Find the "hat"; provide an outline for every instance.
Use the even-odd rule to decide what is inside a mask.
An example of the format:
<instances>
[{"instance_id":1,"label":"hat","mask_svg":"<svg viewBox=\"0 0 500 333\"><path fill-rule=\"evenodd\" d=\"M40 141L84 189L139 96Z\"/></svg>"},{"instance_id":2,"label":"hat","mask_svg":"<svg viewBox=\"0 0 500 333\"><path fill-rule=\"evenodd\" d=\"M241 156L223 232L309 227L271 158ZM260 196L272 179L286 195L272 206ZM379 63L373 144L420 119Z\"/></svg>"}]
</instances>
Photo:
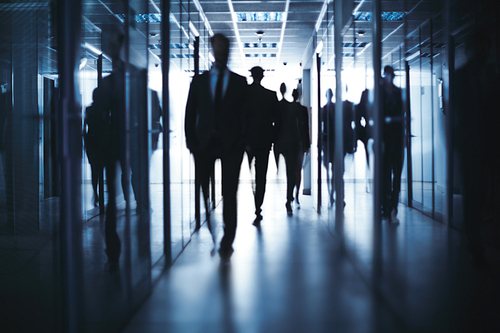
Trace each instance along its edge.
<instances>
[{"instance_id":1,"label":"hat","mask_svg":"<svg viewBox=\"0 0 500 333\"><path fill-rule=\"evenodd\" d=\"M259 66L256 66L250 69L250 70L252 77L263 77L264 70L263 68Z\"/></svg>"}]
</instances>

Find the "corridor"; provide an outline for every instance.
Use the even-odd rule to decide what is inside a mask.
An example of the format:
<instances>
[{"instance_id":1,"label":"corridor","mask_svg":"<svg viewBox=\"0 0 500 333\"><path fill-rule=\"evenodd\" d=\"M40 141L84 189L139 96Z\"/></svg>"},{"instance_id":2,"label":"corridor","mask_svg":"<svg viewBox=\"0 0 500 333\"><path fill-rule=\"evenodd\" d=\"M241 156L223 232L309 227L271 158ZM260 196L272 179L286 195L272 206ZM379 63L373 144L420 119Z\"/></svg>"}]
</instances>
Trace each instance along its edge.
<instances>
[{"instance_id":1,"label":"corridor","mask_svg":"<svg viewBox=\"0 0 500 333\"><path fill-rule=\"evenodd\" d=\"M376 229L371 220L370 195L364 191L364 184L346 183L345 226L334 225L334 209L324 210L321 216L313 209L313 197L301 196L301 210L294 208L294 217L287 217L284 205L285 185L276 182L268 185L263 211L264 219L259 230L252 225L253 207L250 184L240 184L238 229L230 265L220 265L219 256L210 257L212 242L206 225L195 235L170 269L160 278L151 295L131 320L124 332L355 332L460 331L493 330L498 322L499 298L498 277L498 257L495 250L488 253L491 267L480 269L473 267L463 234L400 204L401 223L397 225L384 222ZM217 234L220 240L222 229L220 203L212 216L218 225Z\"/></svg>"}]
</instances>

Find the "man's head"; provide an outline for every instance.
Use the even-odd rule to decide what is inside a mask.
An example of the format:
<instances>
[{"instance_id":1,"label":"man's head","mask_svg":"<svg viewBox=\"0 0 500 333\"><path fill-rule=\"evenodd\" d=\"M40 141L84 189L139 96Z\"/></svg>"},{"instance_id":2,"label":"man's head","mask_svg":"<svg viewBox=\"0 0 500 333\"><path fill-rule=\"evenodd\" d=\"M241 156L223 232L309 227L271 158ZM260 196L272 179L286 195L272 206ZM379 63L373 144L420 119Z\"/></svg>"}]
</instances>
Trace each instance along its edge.
<instances>
[{"instance_id":1,"label":"man's head","mask_svg":"<svg viewBox=\"0 0 500 333\"><path fill-rule=\"evenodd\" d=\"M294 102L298 100L299 94L298 90L296 89L295 88L292 92L292 95Z\"/></svg>"},{"instance_id":2,"label":"man's head","mask_svg":"<svg viewBox=\"0 0 500 333\"><path fill-rule=\"evenodd\" d=\"M215 61L219 64L225 66L227 65L229 54L230 43L228 38L222 34L220 33L216 33L211 39L211 43L214 54Z\"/></svg>"},{"instance_id":3,"label":"man's head","mask_svg":"<svg viewBox=\"0 0 500 333\"><path fill-rule=\"evenodd\" d=\"M326 92L327 103L328 102L330 102L331 101L333 97L333 93L332 89L328 89Z\"/></svg>"},{"instance_id":4,"label":"man's head","mask_svg":"<svg viewBox=\"0 0 500 333\"><path fill-rule=\"evenodd\" d=\"M260 83L260 82L264 76L264 71L262 67L256 66L250 69L251 74L252 78L253 76L254 82Z\"/></svg>"},{"instance_id":5,"label":"man's head","mask_svg":"<svg viewBox=\"0 0 500 333\"><path fill-rule=\"evenodd\" d=\"M284 95L286 92L286 84L283 82L280 86L280 91L283 96L284 96Z\"/></svg>"},{"instance_id":6,"label":"man's head","mask_svg":"<svg viewBox=\"0 0 500 333\"><path fill-rule=\"evenodd\" d=\"M393 82L395 75L394 70L395 69L391 66L388 65L384 67L384 75L385 79L389 82Z\"/></svg>"}]
</instances>

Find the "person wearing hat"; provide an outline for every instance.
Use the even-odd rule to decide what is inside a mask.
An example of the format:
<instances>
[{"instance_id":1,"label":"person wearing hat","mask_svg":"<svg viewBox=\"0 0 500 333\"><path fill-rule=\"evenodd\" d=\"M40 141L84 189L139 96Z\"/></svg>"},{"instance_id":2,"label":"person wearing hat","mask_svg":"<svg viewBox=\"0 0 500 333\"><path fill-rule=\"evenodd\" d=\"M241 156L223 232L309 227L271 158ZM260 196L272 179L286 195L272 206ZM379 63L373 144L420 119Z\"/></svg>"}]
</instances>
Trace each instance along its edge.
<instances>
[{"instance_id":1,"label":"person wearing hat","mask_svg":"<svg viewBox=\"0 0 500 333\"><path fill-rule=\"evenodd\" d=\"M397 217L399 196L401 187L401 178L403 163L404 137L402 91L397 87L393 83L395 75L393 67L389 66L384 66L384 79L382 83L382 93L383 117L384 121L383 130L383 146L382 150L383 160L383 168L382 166L383 179L382 192L383 190L382 211L382 218L387 219L391 222L395 223L399 223Z\"/></svg>"},{"instance_id":2,"label":"person wearing hat","mask_svg":"<svg viewBox=\"0 0 500 333\"><path fill-rule=\"evenodd\" d=\"M248 89L248 96L246 124L246 150L251 168L253 160L255 160L255 170L254 193L255 211L256 217L253 224L258 227L263 217L261 207L263 203L266 185L266 179L270 150L275 138L275 127L276 115L279 109L279 104L275 92L264 88L261 84L264 74L263 68L256 66L250 70L253 82Z\"/></svg>"}]
</instances>

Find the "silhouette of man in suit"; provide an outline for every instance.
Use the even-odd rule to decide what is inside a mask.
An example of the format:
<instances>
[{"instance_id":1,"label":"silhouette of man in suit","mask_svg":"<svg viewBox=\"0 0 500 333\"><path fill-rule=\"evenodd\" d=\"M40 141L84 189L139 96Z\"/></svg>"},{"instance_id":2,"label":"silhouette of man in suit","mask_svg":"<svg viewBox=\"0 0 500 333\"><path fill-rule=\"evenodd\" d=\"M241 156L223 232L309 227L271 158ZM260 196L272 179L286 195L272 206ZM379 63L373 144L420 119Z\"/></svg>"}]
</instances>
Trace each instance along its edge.
<instances>
[{"instance_id":1,"label":"silhouette of man in suit","mask_svg":"<svg viewBox=\"0 0 500 333\"><path fill-rule=\"evenodd\" d=\"M108 200L106 208L105 233L106 253L112 269L116 268L121 251L121 243L118 235L116 229L117 224L116 207L117 202L116 198L117 194L116 183L117 167L117 163L120 162L122 169L125 164L126 140L125 142L125 85L124 62L120 58L120 53L124 40L124 35L119 27L113 27L109 32L108 38L110 57L111 55L113 68L111 74L103 79L102 84L98 89L104 98L100 98L94 101L95 108L103 112L106 124L105 133L106 141L102 142L104 151L104 164L105 168L108 193Z\"/></svg>"},{"instance_id":2,"label":"silhouette of man in suit","mask_svg":"<svg viewBox=\"0 0 500 333\"><path fill-rule=\"evenodd\" d=\"M260 67L256 66L250 70L254 81L248 88L247 118L246 149L250 165L255 158L255 186L254 191L255 211L256 217L253 224L257 226L262 219L261 208L264 197L266 185L266 178L268 167L269 155L272 144L275 139L275 129L274 125L279 106L275 92L262 87L261 82L264 76L264 70Z\"/></svg>"},{"instance_id":3,"label":"silhouette of man in suit","mask_svg":"<svg viewBox=\"0 0 500 333\"><path fill-rule=\"evenodd\" d=\"M84 122L84 136L85 148L91 168L91 175L94 199L94 206L98 206L99 201L98 186L100 176L104 168L104 160L105 154L103 142L107 141L106 134L106 118L103 110L97 107L102 104L102 99L107 97L103 95L103 89L95 88L93 92L93 104L86 108Z\"/></svg>"},{"instance_id":4,"label":"silhouette of man in suit","mask_svg":"<svg viewBox=\"0 0 500 333\"><path fill-rule=\"evenodd\" d=\"M276 143L275 151L282 154L285 158L285 162L287 178L287 200L285 205L288 216L293 216L293 212L291 204L294 200L293 193L294 186L298 188L297 177L297 170L300 174L300 167L298 170L298 165L302 166L303 155L310 147L308 124L308 116L307 109L298 103L298 92L295 88L293 92L294 103L282 103L283 108L280 111L279 122L278 126L279 130L279 134ZM297 196L298 198L298 189Z\"/></svg>"},{"instance_id":5,"label":"silhouette of man in suit","mask_svg":"<svg viewBox=\"0 0 500 333\"><path fill-rule=\"evenodd\" d=\"M403 106L401 89L395 86L393 82L395 76L393 67L389 66L384 66L384 79L382 84L383 112L384 117L383 142L383 183L382 187L383 191L383 198L382 207L383 217L394 223L399 223L397 216L397 208L401 186L401 177L404 158L403 155L404 147Z\"/></svg>"},{"instance_id":6,"label":"silhouette of man in suit","mask_svg":"<svg viewBox=\"0 0 500 333\"><path fill-rule=\"evenodd\" d=\"M221 241L219 251L222 260L228 261L233 251L232 245L234 241L237 223L237 192L240 168L244 152L245 126L245 108L247 89L246 78L230 71L227 67L230 46L229 39L222 34L215 34L211 39L211 43L214 54L215 62L210 71L194 77L191 84L186 107L185 124L186 145L194 156L196 173L201 185L205 202L207 205L209 178L216 159L220 159L222 164L222 183L223 205L224 235ZM210 222L207 218L207 224L211 231Z\"/></svg>"},{"instance_id":7,"label":"silhouette of man in suit","mask_svg":"<svg viewBox=\"0 0 500 333\"><path fill-rule=\"evenodd\" d=\"M304 154L307 154L309 152L311 143L309 135L309 114L307 108L303 106L298 102L299 94L298 90L294 88L292 94L294 101L292 104L297 108L297 123L299 134L300 139L299 144L299 150L295 173L296 175L295 187L296 193L295 198L298 210L299 208L300 210L299 193L301 182L301 174L304 157Z\"/></svg>"},{"instance_id":8,"label":"silhouette of man in suit","mask_svg":"<svg viewBox=\"0 0 500 333\"><path fill-rule=\"evenodd\" d=\"M369 117L368 112L368 89L365 89L361 95L360 102L355 107L355 140L359 140L364 144L365 153L367 164L369 167L369 162L368 141L370 137L368 121Z\"/></svg>"},{"instance_id":9,"label":"silhouette of man in suit","mask_svg":"<svg viewBox=\"0 0 500 333\"><path fill-rule=\"evenodd\" d=\"M322 139L323 163L327 172L327 182L330 199L330 204L333 205L334 201L334 159L335 137L335 104L333 101L333 93L332 89L328 89L326 93L327 103L323 107L321 111L321 124L320 133L322 136L321 141ZM331 165L331 173L330 169L329 165Z\"/></svg>"}]
</instances>

